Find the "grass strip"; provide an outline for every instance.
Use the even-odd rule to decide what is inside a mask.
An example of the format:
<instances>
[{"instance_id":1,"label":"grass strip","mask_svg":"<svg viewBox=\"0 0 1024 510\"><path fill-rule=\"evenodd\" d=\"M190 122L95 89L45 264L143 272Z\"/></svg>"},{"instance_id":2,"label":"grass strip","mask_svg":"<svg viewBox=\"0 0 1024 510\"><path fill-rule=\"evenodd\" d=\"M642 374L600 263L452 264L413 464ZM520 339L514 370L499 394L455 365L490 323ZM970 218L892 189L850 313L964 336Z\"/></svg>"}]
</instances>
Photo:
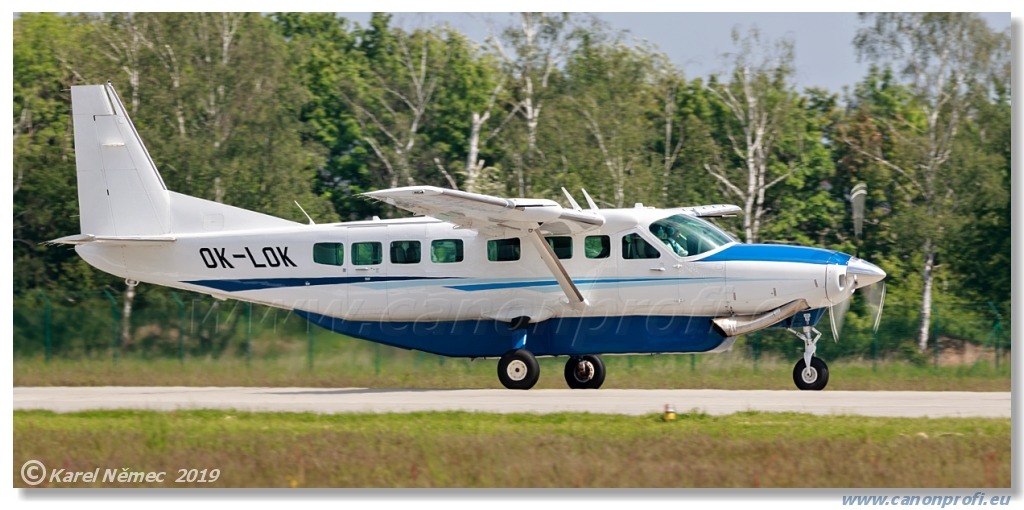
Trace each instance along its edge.
<instances>
[{"instance_id":1,"label":"grass strip","mask_svg":"<svg viewBox=\"0 0 1024 510\"><path fill-rule=\"evenodd\" d=\"M187 487L536 488L616 487L649 488L749 488L1010 487L1010 419L908 419L747 412L715 417L695 412L681 413L675 421L663 422L659 415L629 416L582 414L493 414L454 412L391 414L256 413L221 411L99 411L61 414L43 411L14 412L14 486L26 487L18 471L29 458L65 472L116 469L168 472L164 483L42 483L39 487ZM181 469L220 470L215 483L173 483Z\"/></svg>"},{"instance_id":2,"label":"grass strip","mask_svg":"<svg viewBox=\"0 0 1024 510\"><path fill-rule=\"evenodd\" d=\"M499 388L495 360L453 359L419 353L404 352L376 359L371 352L355 356L334 355L317 357L312 369L304 356L246 359L233 357L211 358L188 358L184 363L168 358L120 358L116 363L109 358L55 359L47 363L40 357L14 359L14 384L18 386L80 386L97 385L134 386L273 386L397 388ZM703 355L606 356L607 376L604 388L673 389L697 388L718 389L793 389L793 360L764 359L757 362L730 354ZM988 364L942 367L916 366L900 362L831 361L829 390L1001 391L1010 391L1010 367L1006 362L997 369ZM541 358L541 378L536 388L566 388L562 373L565 362L564 358Z\"/></svg>"}]
</instances>

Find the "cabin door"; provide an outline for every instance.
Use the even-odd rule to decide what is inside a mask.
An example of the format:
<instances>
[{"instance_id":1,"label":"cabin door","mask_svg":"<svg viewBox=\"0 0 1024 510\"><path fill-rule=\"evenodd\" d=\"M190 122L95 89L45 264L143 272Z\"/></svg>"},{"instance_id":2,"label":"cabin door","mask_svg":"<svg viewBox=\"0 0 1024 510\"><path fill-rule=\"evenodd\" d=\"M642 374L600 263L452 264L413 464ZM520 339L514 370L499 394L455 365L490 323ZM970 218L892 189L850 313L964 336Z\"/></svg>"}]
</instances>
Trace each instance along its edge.
<instances>
[{"instance_id":1,"label":"cabin door","mask_svg":"<svg viewBox=\"0 0 1024 510\"><path fill-rule=\"evenodd\" d=\"M677 283L679 268L678 260L667 252L664 245L653 240L647 233L634 229L613 237L613 249L618 258L619 302L622 315L675 315L677 310L680 293Z\"/></svg>"}]
</instances>

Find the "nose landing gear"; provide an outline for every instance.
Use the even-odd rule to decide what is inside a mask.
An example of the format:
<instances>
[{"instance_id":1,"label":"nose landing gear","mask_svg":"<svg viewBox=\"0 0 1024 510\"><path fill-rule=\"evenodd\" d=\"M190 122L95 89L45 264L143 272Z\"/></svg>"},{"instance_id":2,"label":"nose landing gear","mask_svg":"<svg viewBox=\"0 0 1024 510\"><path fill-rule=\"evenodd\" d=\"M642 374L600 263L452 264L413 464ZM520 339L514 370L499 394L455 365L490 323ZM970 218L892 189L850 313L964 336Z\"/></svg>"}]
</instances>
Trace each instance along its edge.
<instances>
[{"instance_id":1,"label":"nose landing gear","mask_svg":"<svg viewBox=\"0 0 1024 510\"><path fill-rule=\"evenodd\" d=\"M793 378L796 385L800 390L809 390L816 391L824 389L828 382L829 374L827 364L815 356L817 341L821 338L821 333L811 326L804 326L802 332L788 330L804 341L805 347L804 357L796 363L793 373Z\"/></svg>"}]
</instances>

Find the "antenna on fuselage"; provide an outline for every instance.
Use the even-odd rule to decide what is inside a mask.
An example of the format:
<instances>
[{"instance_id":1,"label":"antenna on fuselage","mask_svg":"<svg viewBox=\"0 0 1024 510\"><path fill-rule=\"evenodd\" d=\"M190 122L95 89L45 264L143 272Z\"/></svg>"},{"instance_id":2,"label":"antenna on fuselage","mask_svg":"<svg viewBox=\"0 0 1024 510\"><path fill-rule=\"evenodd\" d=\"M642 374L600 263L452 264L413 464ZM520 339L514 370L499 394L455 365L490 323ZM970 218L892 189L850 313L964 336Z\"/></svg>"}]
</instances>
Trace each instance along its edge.
<instances>
[{"instance_id":1,"label":"antenna on fuselage","mask_svg":"<svg viewBox=\"0 0 1024 510\"><path fill-rule=\"evenodd\" d=\"M581 188L581 192L582 192L588 204L589 208L593 211L597 211L599 208L591 197L586 191L585 189Z\"/></svg>"},{"instance_id":2,"label":"antenna on fuselage","mask_svg":"<svg viewBox=\"0 0 1024 510\"><path fill-rule=\"evenodd\" d=\"M297 200L293 202L307 218L309 221L309 225L315 225L314 221L302 207Z\"/></svg>"},{"instance_id":3,"label":"antenna on fuselage","mask_svg":"<svg viewBox=\"0 0 1024 510\"><path fill-rule=\"evenodd\" d=\"M562 187L561 189L569 202L572 208L578 211L582 211L581 207L574 199L566 189L566 188Z\"/></svg>"}]
</instances>

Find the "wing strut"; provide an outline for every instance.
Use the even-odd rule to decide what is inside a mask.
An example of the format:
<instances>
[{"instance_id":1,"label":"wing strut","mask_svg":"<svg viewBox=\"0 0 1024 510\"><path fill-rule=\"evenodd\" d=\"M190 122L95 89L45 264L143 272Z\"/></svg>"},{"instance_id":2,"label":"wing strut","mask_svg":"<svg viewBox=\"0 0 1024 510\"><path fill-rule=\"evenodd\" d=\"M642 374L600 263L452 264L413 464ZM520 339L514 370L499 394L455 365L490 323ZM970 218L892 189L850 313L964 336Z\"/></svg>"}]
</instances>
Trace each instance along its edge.
<instances>
[{"instance_id":1,"label":"wing strut","mask_svg":"<svg viewBox=\"0 0 1024 510\"><path fill-rule=\"evenodd\" d=\"M569 300L569 304L573 306L583 305L587 304L585 299L568 274L553 251L551 247L542 236L539 228L533 228L529 230L531 235L525 236L530 240Z\"/></svg>"}]
</instances>

